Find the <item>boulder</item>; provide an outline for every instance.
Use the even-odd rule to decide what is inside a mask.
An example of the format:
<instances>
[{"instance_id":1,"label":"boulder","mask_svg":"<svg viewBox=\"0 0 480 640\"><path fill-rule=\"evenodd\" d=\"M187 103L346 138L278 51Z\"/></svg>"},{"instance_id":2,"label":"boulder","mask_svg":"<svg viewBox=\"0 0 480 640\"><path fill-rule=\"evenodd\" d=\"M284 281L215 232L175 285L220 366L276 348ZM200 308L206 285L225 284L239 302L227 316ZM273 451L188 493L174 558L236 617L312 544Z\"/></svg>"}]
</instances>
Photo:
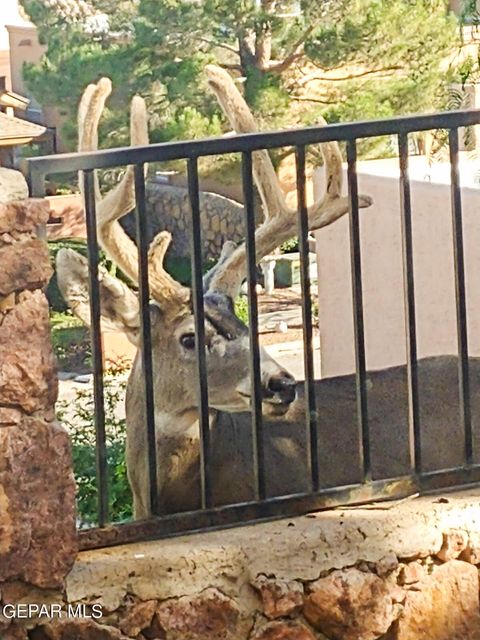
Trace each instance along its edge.
<instances>
[{"instance_id":1,"label":"boulder","mask_svg":"<svg viewBox=\"0 0 480 640\"><path fill-rule=\"evenodd\" d=\"M34 417L26 417L20 425L0 429L0 581L19 580L44 588L61 588L65 577L72 567L77 551L77 539L74 502L75 489L68 433L59 425Z\"/></svg>"},{"instance_id":2,"label":"boulder","mask_svg":"<svg viewBox=\"0 0 480 640\"><path fill-rule=\"evenodd\" d=\"M0 204L24 199L28 198L28 186L26 181L21 172L11 169L3 167L0 167Z\"/></svg>"},{"instance_id":3,"label":"boulder","mask_svg":"<svg viewBox=\"0 0 480 640\"><path fill-rule=\"evenodd\" d=\"M239 609L236 602L215 588L209 588L200 594L192 597L188 596L169 600L161 603L157 609L157 619L168 640L225 640L237 640L242 635L239 629Z\"/></svg>"},{"instance_id":4,"label":"boulder","mask_svg":"<svg viewBox=\"0 0 480 640\"><path fill-rule=\"evenodd\" d=\"M43 241L35 239L27 239L26 241L0 247L0 263L3 267L0 271L0 297L9 295L13 292L18 292L26 289L31 290L45 287L51 278L53 271L49 259L48 247Z\"/></svg>"},{"instance_id":5,"label":"boulder","mask_svg":"<svg viewBox=\"0 0 480 640\"><path fill-rule=\"evenodd\" d=\"M367 573L354 568L333 571L327 577L317 580L311 587L311 592L305 601L304 615L311 624L332 640L376 640L388 631L394 621L399 614L399 609L396 603L403 598L403 593L399 588L371 573Z\"/></svg>"},{"instance_id":6,"label":"boulder","mask_svg":"<svg viewBox=\"0 0 480 640\"><path fill-rule=\"evenodd\" d=\"M253 583L254 588L258 590L262 599L263 611L267 618L273 619L290 615L299 611L302 609L304 598L304 589L302 583L295 581L288 581L275 579L260 575Z\"/></svg>"},{"instance_id":7,"label":"boulder","mask_svg":"<svg viewBox=\"0 0 480 640\"><path fill-rule=\"evenodd\" d=\"M251 640L316 640L316 638L310 630L304 625L295 621L278 621L274 622L271 622L259 628L252 637Z\"/></svg>"},{"instance_id":8,"label":"boulder","mask_svg":"<svg viewBox=\"0 0 480 640\"><path fill-rule=\"evenodd\" d=\"M51 346L48 304L44 295L39 291L21 293L19 302L4 317L0 325L0 361L2 365L0 369L0 405L20 408L30 414L37 411L51 408L55 402L58 390L58 382L56 374L56 365Z\"/></svg>"},{"instance_id":9,"label":"boulder","mask_svg":"<svg viewBox=\"0 0 480 640\"><path fill-rule=\"evenodd\" d=\"M453 560L442 565L434 567L433 573L424 576L423 580L415 584L415 589L407 592L403 613L395 623L387 640L480 640L479 586L478 569L465 561Z\"/></svg>"}]
</instances>

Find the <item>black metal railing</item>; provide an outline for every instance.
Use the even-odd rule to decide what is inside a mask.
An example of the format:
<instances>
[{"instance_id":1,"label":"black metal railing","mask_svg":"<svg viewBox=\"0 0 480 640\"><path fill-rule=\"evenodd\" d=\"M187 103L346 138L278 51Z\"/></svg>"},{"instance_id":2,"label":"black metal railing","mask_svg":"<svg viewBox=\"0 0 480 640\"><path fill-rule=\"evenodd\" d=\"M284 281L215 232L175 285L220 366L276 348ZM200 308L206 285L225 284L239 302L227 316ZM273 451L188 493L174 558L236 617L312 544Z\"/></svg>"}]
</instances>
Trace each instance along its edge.
<instances>
[{"instance_id":1,"label":"black metal railing","mask_svg":"<svg viewBox=\"0 0 480 640\"><path fill-rule=\"evenodd\" d=\"M31 159L29 163L31 196L43 196L46 177L68 171L82 171L88 234L97 453L98 515L99 528L80 532L84 548L170 535L177 533L302 513L334 505L405 496L416 491L427 491L480 481L480 464L474 463L469 365L461 193L459 183L459 127L480 124L480 110L474 110L344 124L268 133L251 134L187 142L178 142L86 153L67 154ZM157 466L155 447L155 415L147 259L147 214L145 204L145 163L185 159L188 172L188 194L191 206L192 296L195 319L201 454L200 458L202 507L199 511L161 516L157 515L148 520L107 527L109 523L102 356L94 184L94 170L135 164L136 219L139 254L139 294L141 314L141 339L145 384L145 411L148 436L151 512L158 515ZM246 503L212 507L212 484L215 470L212 466L208 402L209 396L204 341L205 307L202 287L201 236L198 161L202 156L241 153L246 226L247 278L249 306L250 362L252 389L253 462L255 473L255 499ZM310 474L310 490L293 495L267 498L265 479L269 471L265 464L258 333L258 309L256 289L255 228L255 207L252 162L253 151L291 146L296 154L299 250L300 254L304 349L307 462ZM308 254L305 164L306 146L329 141L346 142L355 360L358 449L361 471L361 481L350 486L323 487L318 455L321 444L317 420L322 411L322 397L315 394L312 338L313 334ZM362 285L362 265L357 175L357 139L386 135L397 137L399 154L407 365L409 472L399 477L376 480L372 476ZM464 437L464 460L458 467L425 472L422 467L421 424L420 418L413 254L412 211L408 170L409 134L432 129L448 129L449 135L458 343L458 367L460 416Z\"/></svg>"}]
</instances>

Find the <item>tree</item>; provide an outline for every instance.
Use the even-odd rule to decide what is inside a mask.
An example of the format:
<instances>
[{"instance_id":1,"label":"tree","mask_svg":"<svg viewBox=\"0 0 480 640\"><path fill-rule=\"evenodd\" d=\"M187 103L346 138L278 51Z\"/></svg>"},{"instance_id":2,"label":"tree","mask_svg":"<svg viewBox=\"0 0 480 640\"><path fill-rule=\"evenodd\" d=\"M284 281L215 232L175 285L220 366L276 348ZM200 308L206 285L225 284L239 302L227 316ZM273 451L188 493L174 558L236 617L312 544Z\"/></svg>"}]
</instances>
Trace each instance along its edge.
<instances>
[{"instance_id":1,"label":"tree","mask_svg":"<svg viewBox=\"0 0 480 640\"><path fill-rule=\"evenodd\" d=\"M125 106L127 97L137 91L146 97L151 114L152 140L212 135L221 131L217 108L205 87L202 70L207 61L215 61L244 79L246 98L262 124L270 127L313 123L321 112L330 121L348 120L443 108L446 104L447 88L453 74L442 67L442 61L457 44L456 18L448 14L445 0L255 0L83 0L20 0L37 26L48 49L41 65L25 69L26 80L40 103L60 104L73 114L81 91L85 85L103 75L111 75L116 90L104 128L107 144L123 143L126 131Z\"/></svg>"}]
</instances>

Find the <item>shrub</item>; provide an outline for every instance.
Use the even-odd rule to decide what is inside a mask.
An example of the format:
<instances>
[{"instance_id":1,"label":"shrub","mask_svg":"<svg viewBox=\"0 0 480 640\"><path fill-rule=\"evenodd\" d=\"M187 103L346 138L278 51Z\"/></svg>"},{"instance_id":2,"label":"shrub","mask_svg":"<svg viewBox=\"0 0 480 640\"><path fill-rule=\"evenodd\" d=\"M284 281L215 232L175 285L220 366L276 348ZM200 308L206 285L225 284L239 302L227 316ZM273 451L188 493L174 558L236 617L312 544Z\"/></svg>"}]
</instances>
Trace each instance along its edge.
<instances>
[{"instance_id":1,"label":"shrub","mask_svg":"<svg viewBox=\"0 0 480 640\"><path fill-rule=\"evenodd\" d=\"M91 346L88 328L78 319L68 311L64 312L54 311L51 310L50 315L51 333L53 350L57 359L59 369L63 371L85 373L91 370Z\"/></svg>"},{"instance_id":2,"label":"shrub","mask_svg":"<svg viewBox=\"0 0 480 640\"><path fill-rule=\"evenodd\" d=\"M96 439L94 419L95 410L93 392L93 387L90 385L84 389L77 389L72 401L66 400L57 404L57 417L67 429L71 438L75 478L77 485L77 511L78 525L82 527L95 526L98 522L97 512L98 508L98 494L96 472ZM127 366L122 361L109 365L104 377L106 446L107 458L108 496L110 520L119 522L132 517L132 499L127 478L125 457L126 429L124 413L121 409L125 395Z\"/></svg>"},{"instance_id":3,"label":"shrub","mask_svg":"<svg viewBox=\"0 0 480 640\"><path fill-rule=\"evenodd\" d=\"M235 301L234 304L235 313L239 319L247 325L249 320L248 307L248 296L238 296Z\"/></svg>"}]
</instances>

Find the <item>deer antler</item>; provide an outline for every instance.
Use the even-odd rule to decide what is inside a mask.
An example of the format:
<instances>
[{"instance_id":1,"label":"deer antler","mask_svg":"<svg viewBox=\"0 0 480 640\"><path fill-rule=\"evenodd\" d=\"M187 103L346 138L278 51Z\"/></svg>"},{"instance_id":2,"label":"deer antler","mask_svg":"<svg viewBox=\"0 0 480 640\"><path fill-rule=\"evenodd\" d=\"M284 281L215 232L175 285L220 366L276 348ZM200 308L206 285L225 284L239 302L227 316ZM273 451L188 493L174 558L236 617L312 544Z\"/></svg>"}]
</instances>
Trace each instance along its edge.
<instances>
[{"instance_id":1,"label":"deer antler","mask_svg":"<svg viewBox=\"0 0 480 640\"><path fill-rule=\"evenodd\" d=\"M134 168L129 165L120 183L102 199L96 178L95 187L98 241L100 245L119 267L134 283L139 283L137 246L127 235L117 220L135 208ZM178 283L163 269L164 256L171 240L170 234L164 230L156 236L150 246L148 257L150 290L152 298L156 300L164 310L184 304L190 295L189 290ZM96 85L88 85L82 97L78 111L79 151L91 151L98 149L98 125L106 100L112 91L111 80L102 77ZM132 99L130 128L132 146L148 144L148 132L146 106L142 98L136 96Z\"/></svg>"},{"instance_id":2,"label":"deer antler","mask_svg":"<svg viewBox=\"0 0 480 640\"><path fill-rule=\"evenodd\" d=\"M297 218L296 211L288 207L269 155L266 150L254 152L252 156L254 178L265 209L265 218L263 223L257 228L255 238L257 261L297 233ZM314 230L330 224L349 211L348 199L341 196L342 182L342 159L337 142L326 142L321 145L326 169L326 189L321 198L308 208L309 229ZM248 106L236 87L230 75L223 69L214 65L208 65L206 69L208 81L232 127L238 133L251 133L257 130L253 116ZM210 283L209 290L222 292L232 297L236 295L245 273L246 265L245 248L242 244L232 252L215 271ZM369 196L359 195L359 206L363 208L372 205L372 200Z\"/></svg>"}]
</instances>

